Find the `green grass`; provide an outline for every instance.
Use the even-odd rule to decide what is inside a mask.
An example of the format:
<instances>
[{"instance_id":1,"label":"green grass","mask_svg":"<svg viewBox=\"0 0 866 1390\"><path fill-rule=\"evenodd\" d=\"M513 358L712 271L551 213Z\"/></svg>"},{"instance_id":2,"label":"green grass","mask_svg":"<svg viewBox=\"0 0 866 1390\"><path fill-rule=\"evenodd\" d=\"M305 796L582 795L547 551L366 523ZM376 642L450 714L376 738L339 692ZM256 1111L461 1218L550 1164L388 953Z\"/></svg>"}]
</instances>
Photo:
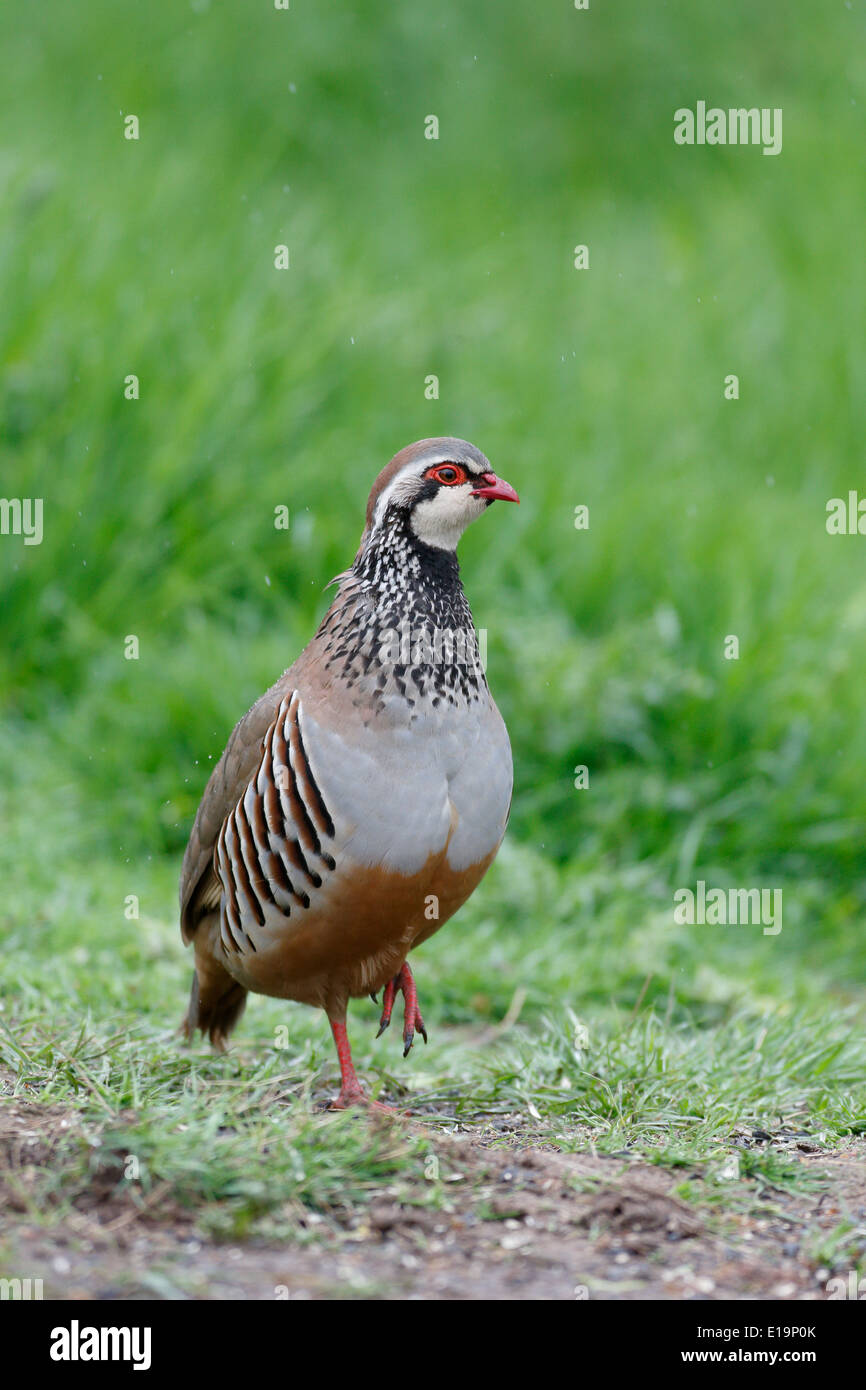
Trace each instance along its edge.
<instances>
[{"instance_id":1,"label":"green grass","mask_svg":"<svg viewBox=\"0 0 866 1390\"><path fill-rule=\"evenodd\" d=\"M473 1124L508 1110L559 1147L632 1148L710 1173L743 1127L800 1127L829 1145L863 1131L864 933L866 538L826 535L826 500L866 486L862 127L866 80L861 9L697 4L529 8L513 3L407 5L373 20L362 5L127 4L88 0L75 16L54 0L0 24L7 74L1 95L0 470L3 496L44 497L44 543L0 536L1 1055L23 1094L80 1111L83 1128L26 1198L41 1220L58 1220L93 1183L121 1183L124 1152L141 1157L141 1192L164 1190L212 1230L302 1229L299 1212L327 1214L399 1179L412 1200L433 1200L421 1172L432 1139L314 1110L336 1076L325 1020L303 1009L253 1000L229 1059L177 1049L191 965L177 937L175 891L181 853L208 770L238 716L303 646L324 609L323 585L352 558L371 477L400 445L428 433L466 434L520 490L523 506L486 517L464 540L461 560L477 623L489 631L490 680L513 737L517 786L508 841L482 889L416 962L432 1043L403 1064L394 1037L373 1045L374 1006L352 1006L352 1044L372 1085ZM673 110L696 101L784 107L784 153L674 146ZM672 892L701 878L717 886L782 888L784 929L676 926ZM140 115L141 140L123 140L121 112ZM590 244L590 271L572 269L575 243ZM440 115L440 141L422 139L427 113ZM272 268L279 242L291 246L291 270ZM740 400L722 398L727 373L740 375ZM291 508L289 533L272 526L277 504ZM140 400L123 399L126 374L139 375ZM723 659L726 635L740 637L740 660ZM590 530L574 530L577 504L590 506ZM140 660L122 657L128 633L140 637ZM440 399L424 399L426 374L440 376ZM589 766L589 789L574 789L575 766Z\"/></svg>"},{"instance_id":2,"label":"green grass","mask_svg":"<svg viewBox=\"0 0 866 1390\"><path fill-rule=\"evenodd\" d=\"M74 853L60 851L49 896L36 865L25 876L26 843L11 836L0 850L0 872L16 876L21 896L7 919L0 973L0 1063L16 1076L15 1093L79 1118L31 1184L10 1193L29 1220L52 1227L103 1192L194 1221L208 1235L315 1238L318 1220L340 1228L385 1188L407 1203L447 1202L447 1179L428 1179L424 1166L437 1149L437 1131L463 1127L504 1143L491 1128L505 1115L520 1122L521 1135L563 1150L629 1151L703 1176L689 1191L694 1200L754 1203L769 1185L796 1188L803 1178L794 1162L741 1146L755 1129L783 1138L796 1132L829 1149L865 1130L863 1003L828 973L808 975L787 957L784 979L773 966L779 938L734 939L710 968L691 928L669 943L670 917L657 908L635 932L626 905L638 912L645 884L622 882L582 908L574 869L557 869L529 846L505 850L486 888L418 959L431 1042L403 1062L396 1036L374 1041L377 1010L365 1000L354 1003L350 1023L356 1059L376 1095L415 1110L417 1127L320 1112L339 1079L325 1019L303 1007L254 998L227 1057L179 1044L175 1031L184 1007L191 965L173 928L170 905L175 866L164 858L137 867L140 919L124 918L128 868L108 863L86 881ZM536 894L551 904L546 918L521 931L508 907ZM74 843L82 808L66 802L57 815L58 839ZM518 990L524 997L514 1026L497 1031ZM740 1161L736 1180L716 1180L732 1151ZM138 1165L131 1179L124 1168L130 1155Z\"/></svg>"}]
</instances>

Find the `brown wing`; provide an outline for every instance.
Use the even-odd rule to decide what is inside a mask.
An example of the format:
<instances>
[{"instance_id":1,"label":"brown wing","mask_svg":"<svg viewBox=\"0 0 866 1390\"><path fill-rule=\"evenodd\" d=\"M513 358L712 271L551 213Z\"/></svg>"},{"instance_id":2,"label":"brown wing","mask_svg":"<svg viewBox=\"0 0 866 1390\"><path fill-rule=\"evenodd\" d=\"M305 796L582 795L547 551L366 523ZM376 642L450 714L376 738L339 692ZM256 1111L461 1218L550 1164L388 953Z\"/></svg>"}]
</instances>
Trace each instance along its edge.
<instances>
[{"instance_id":1,"label":"brown wing","mask_svg":"<svg viewBox=\"0 0 866 1390\"><path fill-rule=\"evenodd\" d=\"M180 883L181 930L184 941L188 943L199 921L219 904L222 890L213 866L215 845L224 821L234 808L260 763L264 737L275 718L283 698L296 688L317 691L319 697L338 710L343 697L333 690L328 677L316 665L331 648L333 627L344 617L347 606L358 601L352 583L342 584L316 635L293 664L252 707L236 726L203 794L184 857ZM311 699L312 709L316 707L316 694ZM351 575L337 577L349 581Z\"/></svg>"},{"instance_id":2,"label":"brown wing","mask_svg":"<svg viewBox=\"0 0 866 1390\"><path fill-rule=\"evenodd\" d=\"M184 942L189 942L200 919L219 905L221 888L213 866L214 847L225 818L234 807L261 760L263 739L286 692L291 689L291 667L252 707L235 726L226 747L207 784L199 806L184 857L180 882L180 909L181 931Z\"/></svg>"}]
</instances>

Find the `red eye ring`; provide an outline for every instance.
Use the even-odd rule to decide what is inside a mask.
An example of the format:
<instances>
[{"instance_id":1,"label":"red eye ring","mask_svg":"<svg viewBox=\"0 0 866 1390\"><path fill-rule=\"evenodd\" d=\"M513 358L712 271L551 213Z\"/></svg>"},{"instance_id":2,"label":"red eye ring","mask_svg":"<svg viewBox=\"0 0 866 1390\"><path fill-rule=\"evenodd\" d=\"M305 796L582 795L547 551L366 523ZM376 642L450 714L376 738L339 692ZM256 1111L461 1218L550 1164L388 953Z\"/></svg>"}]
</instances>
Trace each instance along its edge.
<instances>
[{"instance_id":1,"label":"red eye ring","mask_svg":"<svg viewBox=\"0 0 866 1390\"><path fill-rule=\"evenodd\" d=\"M465 469L459 465L451 463L443 463L429 468L425 476L429 479L434 480L445 486L455 486L466 482L467 476Z\"/></svg>"}]
</instances>

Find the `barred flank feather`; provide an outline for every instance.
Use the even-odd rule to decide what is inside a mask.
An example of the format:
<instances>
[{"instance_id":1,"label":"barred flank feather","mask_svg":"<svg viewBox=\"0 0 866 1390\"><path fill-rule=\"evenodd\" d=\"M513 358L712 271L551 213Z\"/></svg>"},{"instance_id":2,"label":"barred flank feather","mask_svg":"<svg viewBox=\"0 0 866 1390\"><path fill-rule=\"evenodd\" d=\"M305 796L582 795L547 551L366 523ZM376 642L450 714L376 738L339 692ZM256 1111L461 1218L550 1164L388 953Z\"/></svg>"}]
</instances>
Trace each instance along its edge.
<instances>
[{"instance_id":1,"label":"barred flank feather","mask_svg":"<svg viewBox=\"0 0 866 1390\"><path fill-rule=\"evenodd\" d=\"M322 845L322 838L333 840L336 829L313 771L303 738L301 704L296 690L282 700L275 720L265 734L259 768L224 821L217 839L213 864L222 887L221 944L227 955L239 956L256 952L256 927L264 926L270 909L289 920L294 912L311 909L310 889L321 889L324 876L336 867L335 857Z\"/></svg>"}]
</instances>

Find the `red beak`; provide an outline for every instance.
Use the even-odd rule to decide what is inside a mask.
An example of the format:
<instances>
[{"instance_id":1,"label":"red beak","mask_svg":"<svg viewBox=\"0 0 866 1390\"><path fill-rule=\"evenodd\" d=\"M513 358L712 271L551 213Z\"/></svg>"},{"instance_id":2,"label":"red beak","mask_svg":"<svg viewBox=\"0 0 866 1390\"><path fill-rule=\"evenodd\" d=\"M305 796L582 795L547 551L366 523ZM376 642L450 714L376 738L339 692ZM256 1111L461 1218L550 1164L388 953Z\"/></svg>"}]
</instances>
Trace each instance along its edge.
<instances>
[{"instance_id":1,"label":"red beak","mask_svg":"<svg viewBox=\"0 0 866 1390\"><path fill-rule=\"evenodd\" d=\"M519 496L513 487L506 481L500 478L493 472L482 474L484 486L473 489L472 495L478 497L503 500L519 503Z\"/></svg>"}]
</instances>

